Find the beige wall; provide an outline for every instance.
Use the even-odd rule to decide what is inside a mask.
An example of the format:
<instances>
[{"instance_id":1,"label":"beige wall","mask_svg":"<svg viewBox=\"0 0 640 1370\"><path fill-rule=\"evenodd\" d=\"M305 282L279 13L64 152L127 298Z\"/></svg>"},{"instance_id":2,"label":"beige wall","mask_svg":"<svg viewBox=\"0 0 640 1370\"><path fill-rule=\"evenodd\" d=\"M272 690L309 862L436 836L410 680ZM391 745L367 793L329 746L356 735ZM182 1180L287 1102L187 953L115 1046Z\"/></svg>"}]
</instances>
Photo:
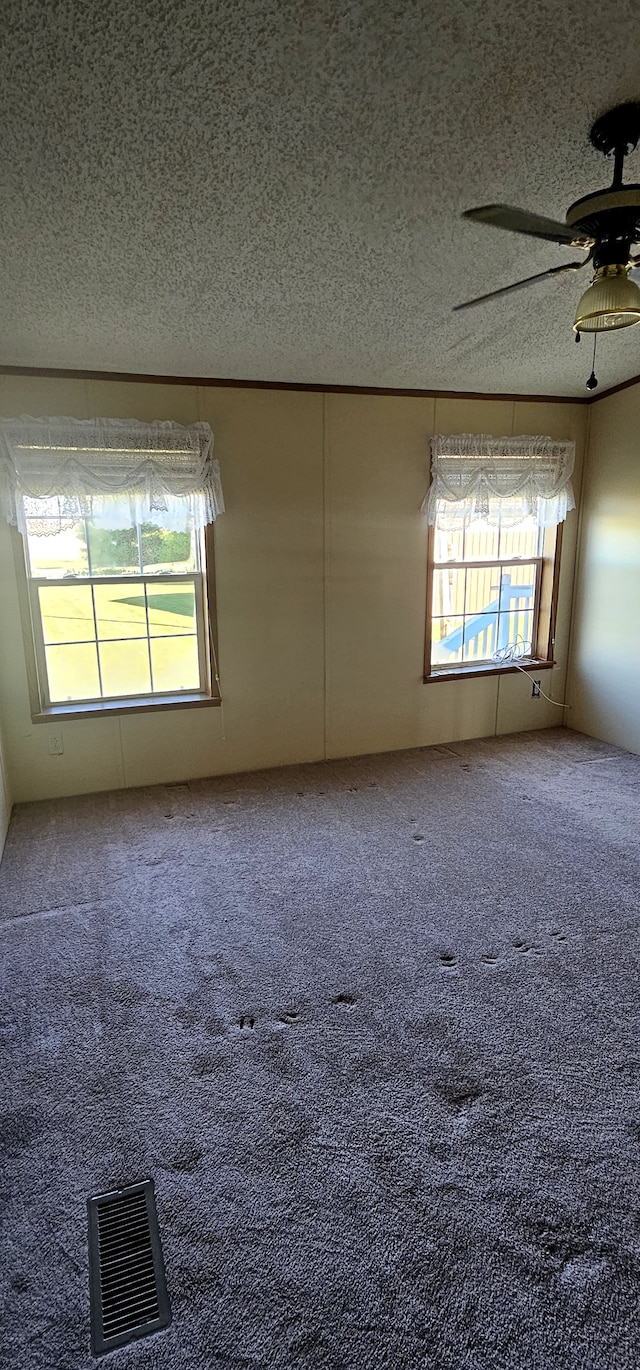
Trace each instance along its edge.
<instances>
[{"instance_id":1,"label":"beige wall","mask_svg":"<svg viewBox=\"0 0 640 1370\"><path fill-rule=\"evenodd\" d=\"M5 751L3 739L2 727L0 725L0 859L1 861L10 818L12 803L8 780L8 774L5 759Z\"/></svg>"},{"instance_id":2,"label":"beige wall","mask_svg":"<svg viewBox=\"0 0 640 1370\"><path fill-rule=\"evenodd\" d=\"M109 382L0 377L0 414L45 413L209 421L214 431L227 509L216 526L216 568L221 679L224 707L64 722L64 755L48 756L48 725L31 723L10 537L0 520L0 707L5 714L9 777L17 800L166 781L370 751L409 747L558 724L563 711L531 698L530 683L521 675L423 685L422 676L426 574L426 525L419 509L428 480L429 440L433 432L543 433L576 440L579 487L586 409L570 404L398 397ZM575 513L565 525L556 670L543 674L543 689L563 699L576 528Z\"/></svg>"},{"instance_id":3,"label":"beige wall","mask_svg":"<svg viewBox=\"0 0 640 1370\"><path fill-rule=\"evenodd\" d=\"M572 706L569 718L572 727L640 753L640 384L603 399L590 407L590 436L581 515L581 534L572 643L569 699Z\"/></svg>"}]
</instances>

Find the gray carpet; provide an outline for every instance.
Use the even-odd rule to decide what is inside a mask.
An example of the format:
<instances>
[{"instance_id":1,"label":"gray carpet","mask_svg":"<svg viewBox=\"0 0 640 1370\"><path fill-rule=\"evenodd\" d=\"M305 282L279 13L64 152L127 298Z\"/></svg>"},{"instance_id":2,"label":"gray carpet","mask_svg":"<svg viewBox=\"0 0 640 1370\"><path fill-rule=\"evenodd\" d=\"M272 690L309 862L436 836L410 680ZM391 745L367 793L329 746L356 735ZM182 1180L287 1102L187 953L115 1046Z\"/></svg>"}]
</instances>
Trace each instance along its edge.
<instances>
[{"instance_id":1,"label":"gray carpet","mask_svg":"<svg viewBox=\"0 0 640 1370\"><path fill-rule=\"evenodd\" d=\"M2 1014L2 1199L4 1308L0 1364L13 1370L85 1370L89 1366L86 1195L152 1175L155 1181L174 1321L168 1330L112 1356L111 1364L136 1370L289 1370L627 1370L640 1360L640 1060L637 950L640 759L566 730L559 730L244 776L20 806L14 816L0 878L5 999Z\"/></svg>"}]
</instances>

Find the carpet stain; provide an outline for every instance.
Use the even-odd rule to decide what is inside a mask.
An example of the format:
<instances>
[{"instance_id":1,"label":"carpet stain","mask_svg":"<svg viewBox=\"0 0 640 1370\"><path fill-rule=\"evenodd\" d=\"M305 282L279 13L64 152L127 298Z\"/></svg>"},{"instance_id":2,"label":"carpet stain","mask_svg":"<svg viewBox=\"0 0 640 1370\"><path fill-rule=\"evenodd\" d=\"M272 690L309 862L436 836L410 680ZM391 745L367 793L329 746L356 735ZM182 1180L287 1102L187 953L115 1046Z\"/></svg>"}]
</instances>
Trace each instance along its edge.
<instances>
[{"instance_id":1,"label":"carpet stain","mask_svg":"<svg viewBox=\"0 0 640 1370\"><path fill-rule=\"evenodd\" d=\"M441 1162L447 1162L451 1159L452 1153L452 1148L451 1144L443 1141L436 1140L429 1143L428 1151L437 1160Z\"/></svg>"},{"instance_id":2,"label":"carpet stain","mask_svg":"<svg viewBox=\"0 0 640 1370\"><path fill-rule=\"evenodd\" d=\"M174 1011L174 1018L185 1028L193 1028L199 1023L201 1016L200 1012L197 1008L184 1005L180 1005Z\"/></svg>"},{"instance_id":3,"label":"carpet stain","mask_svg":"<svg viewBox=\"0 0 640 1370\"><path fill-rule=\"evenodd\" d=\"M130 1006L143 1002L149 998L149 991L143 988L133 981L128 979L123 979L116 982L111 982L108 987L108 992L115 1001L123 1005ZM100 985L102 994L104 994L104 981L100 982L99 977L96 977L96 988Z\"/></svg>"},{"instance_id":4,"label":"carpet stain","mask_svg":"<svg viewBox=\"0 0 640 1370\"><path fill-rule=\"evenodd\" d=\"M357 1001L356 996L349 992L341 992L331 997L330 1002L331 1004L338 1005L353 1006Z\"/></svg>"},{"instance_id":5,"label":"carpet stain","mask_svg":"<svg viewBox=\"0 0 640 1370\"><path fill-rule=\"evenodd\" d=\"M32 1107L23 1107L4 1114L1 1121L0 1130L0 1151L11 1157L17 1157L37 1140L43 1132L45 1126L44 1122Z\"/></svg>"},{"instance_id":6,"label":"carpet stain","mask_svg":"<svg viewBox=\"0 0 640 1370\"><path fill-rule=\"evenodd\" d=\"M192 1174L198 1169L203 1155L202 1151L194 1142L185 1140L174 1151L168 1162L168 1169L175 1172L187 1174Z\"/></svg>"},{"instance_id":7,"label":"carpet stain","mask_svg":"<svg viewBox=\"0 0 640 1370\"><path fill-rule=\"evenodd\" d=\"M266 1064L269 1071L274 1072L281 1079L287 1081L295 1079L298 1074L286 1044L289 1039L287 1034L272 1034L265 1041L266 1059Z\"/></svg>"},{"instance_id":8,"label":"carpet stain","mask_svg":"<svg viewBox=\"0 0 640 1370\"><path fill-rule=\"evenodd\" d=\"M193 1072L197 1077L202 1078L216 1073L221 1070L226 1068L226 1062L223 1056L204 1052L197 1056L192 1063L192 1068Z\"/></svg>"}]
</instances>

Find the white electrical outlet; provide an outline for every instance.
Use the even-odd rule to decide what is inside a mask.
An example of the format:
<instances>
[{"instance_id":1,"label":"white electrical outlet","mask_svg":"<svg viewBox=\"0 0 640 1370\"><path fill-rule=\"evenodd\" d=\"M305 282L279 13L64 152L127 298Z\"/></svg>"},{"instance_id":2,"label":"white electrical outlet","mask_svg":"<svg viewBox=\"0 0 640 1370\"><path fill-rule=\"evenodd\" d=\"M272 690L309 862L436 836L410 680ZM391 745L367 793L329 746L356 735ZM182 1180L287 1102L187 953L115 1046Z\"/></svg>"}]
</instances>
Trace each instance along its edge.
<instances>
[{"instance_id":1,"label":"white electrical outlet","mask_svg":"<svg viewBox=\"0 0 640 1370\"><path fill-rule=\"evenodd\" d=\"M63 737L61 732L54 733L49 733L48 742L50 755L62 755L64 751Z\"/></svg>"}]
</instances>

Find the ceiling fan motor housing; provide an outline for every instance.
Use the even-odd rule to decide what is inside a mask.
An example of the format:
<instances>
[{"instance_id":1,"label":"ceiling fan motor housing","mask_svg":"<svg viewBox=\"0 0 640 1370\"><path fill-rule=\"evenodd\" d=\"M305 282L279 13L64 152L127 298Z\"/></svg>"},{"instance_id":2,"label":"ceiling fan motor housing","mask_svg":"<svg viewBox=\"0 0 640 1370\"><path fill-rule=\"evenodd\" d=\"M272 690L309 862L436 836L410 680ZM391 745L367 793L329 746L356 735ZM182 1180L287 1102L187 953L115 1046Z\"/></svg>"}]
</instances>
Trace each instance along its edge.
<instances>
[{"instance_id":1,"label":"ceiling fan motor housing","mask_svg":"<svg viewBox=\"0 0 640 1370\"><path fill-rule=\"evenodd\" d=\"M577 229L594 240L593 257L595 270L603 266L627 263L631 245L640 240L640 184L628 184L618 189L610 188L586 195L572 204L567 212L566 221L569 227Z\"/></svg>"}]
</instances>

